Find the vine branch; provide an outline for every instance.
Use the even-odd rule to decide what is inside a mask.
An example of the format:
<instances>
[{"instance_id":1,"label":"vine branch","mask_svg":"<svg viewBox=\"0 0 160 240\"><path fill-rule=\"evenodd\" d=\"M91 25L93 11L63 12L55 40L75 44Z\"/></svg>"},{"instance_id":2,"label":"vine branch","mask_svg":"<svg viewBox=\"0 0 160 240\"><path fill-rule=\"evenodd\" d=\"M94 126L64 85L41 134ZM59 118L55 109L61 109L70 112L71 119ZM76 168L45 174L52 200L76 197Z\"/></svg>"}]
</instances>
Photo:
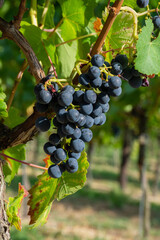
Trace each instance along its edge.
<instances>
[{"instance_id":1,"label":"vine branch","mask_svg":"<svg viewBox=\"0 0 160 240\"><path fill-rule=\"evenodd\" d=\"M20 28L20 24L22 20L24 14L27 9L26 6L26 0L21 0L20 7L19 5L19 10L17 16L14 17L14 19L13 23L15 27L15 28L19 29Z\"/></svg>"}]
</instances>

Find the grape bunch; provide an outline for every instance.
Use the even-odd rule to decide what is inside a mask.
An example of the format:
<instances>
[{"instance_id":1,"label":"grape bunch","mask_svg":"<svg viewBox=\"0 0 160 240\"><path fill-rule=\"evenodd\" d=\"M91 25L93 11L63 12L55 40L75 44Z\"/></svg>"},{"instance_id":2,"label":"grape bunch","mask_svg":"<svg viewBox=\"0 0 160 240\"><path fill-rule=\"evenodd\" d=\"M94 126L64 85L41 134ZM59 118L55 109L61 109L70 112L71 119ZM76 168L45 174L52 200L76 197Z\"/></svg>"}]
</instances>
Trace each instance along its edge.
<instances>
[{"instance_id":1,"label":"grape bunch","mask_svg":"<svg viewBox=\"0 0 160 240\"><path fill-rule=\"evenodd\" d=\"M137 0L137 4L140 8L144 8L149 4L149 0Z\"/></svg>"},{"instance_id":2,"label":"grape bunch","mask_svg":"<svg viewBox=\"0 0 160 240\"><path fill-rule=\"evenodd\" d=\"M120 95L122 91L121 85L122 81L120 77L122 75L127 78L126 73L128 70L128 59L126 55L119 54L112 60L111 64L105 61L102 55L96 54L91 58L90 65L87 73L83 73L79 75L78 82L79 82L77 86L71 85L67 85L59 88L55 80L52 80L52 76L48 76L42 80L42 82L36 85L34 91L35 92L37 101L35 105L36 110L47 115L48 111L54 113L53 123L54 127L54 132L49 137L49 141L44 144L44 152L50 156L50 159L53 164L48 168L48 174L53 178L60 178L65 170L72 174L78 170L78 159L80 158L81 154L85 147L85 143L91 141L93 134L91 129L93 125L100 126L106 122L106 114L109 109L110 96L116 97ZM35 125L39 131L49 131L52 122L46 116L42 116L36 119ZM142 84L142 80L140 80L139 76L135 69L132 68L132 80L130 83L135 80L134 87Z\"/></svg>"}]
</instances>

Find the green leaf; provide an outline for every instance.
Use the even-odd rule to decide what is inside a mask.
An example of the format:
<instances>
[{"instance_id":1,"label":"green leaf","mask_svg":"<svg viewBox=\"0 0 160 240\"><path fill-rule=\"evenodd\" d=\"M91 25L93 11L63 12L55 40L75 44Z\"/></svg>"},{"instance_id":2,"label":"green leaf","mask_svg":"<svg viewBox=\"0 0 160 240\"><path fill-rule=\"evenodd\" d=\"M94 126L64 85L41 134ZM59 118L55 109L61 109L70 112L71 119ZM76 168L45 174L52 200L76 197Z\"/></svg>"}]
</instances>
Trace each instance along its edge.
<instances>
[{"instance_id":1,"label":"green leaf","mask_svg":"<svg viewBox=\"0 0 160 240\"><path fill-rule=\"evenodd\" d=\"M22 227L21 224L21 219L19 215L19 211L21 207L23 198L26 197L27 197L28 193L24 187L24 186L20 185L22 184L20 182L19 185L18 195L15 197L14 198L12 197L9 198L9 201L7 205L7 208L6 213L7 211L8 220L10 224L15 226L17 230L19 230L20 231Z\"/></svg>"},{"instance_id":2,"label":"green leaf","mask_svg":"<svg viewBox=\"0 0 160 240\"><path fill-rule=\"evenodd\" d=\"M65 172L63 173L62 177L58 179L54 179L50 177L49 178L48 172L43 173L43 174L38 177L38 180L34 186L29 190L30 196L30 198L28 204L30 206L29 210L30 220L30 224L31 224L33 228L38 225L43 224L46 222L52 203L55 199L60 200L65 197L76 192L84 186L86 179L87 167L88 169L89 164L87 160L87 157L85 152L84 151L81 155L80 159L78 161L79 165L79 169L76 173L72 174Z\"/></svg>"},{"instance_id":3,"label":"green leaf","mask_svg":"<svg viewBox=\"0 0 160 240\"><path fill-rule=\"evenodd\" d=\"M0 117L5 118L8 116L7 107L6 102L5 104L4 100L6 97L6 96L1 87L0 88Z\"/></svg>"},{"instance_id":4,"label":"green leaf","mask_svg":"<svg viewBox=\"0 0 160 240\"><path fill-rule=\"evenodd\" d=\"M8 158L5 158L6 162L7 163L3 166L3 170L5 177L5 181L9 184L10 184L15 175L16 175L21 164L21 163L15 161ZM3 153L9 156L19 160L25 160L25 154L26 150L25 149L25 145L23 144L24 145L19 145L8 149L3 151Z\"/></svg>"},{"instance_id":5,"label":"green leaf","mask_svg":"<svg viewBox=\"0 0 160 240\"><path fill-rule=\"evenodd\" d=\"M144 74L150 75L153 74L159 74L160 72L160 44L159 46L160 40L160 35L154 40L152 42L151 37L151 35L153 31L153 24L151 19L148 19L146 22L146 27L145 25L142 29L142 31L139 35L139 39L138 39L136 47L137 47L137 56L135 60L135 68L140 72Z\"/></svg>"},{"instance_id":6,"label":"green leaf","mask_svg":"<svg viewBox=\"0 0 160 240\"><path fill-rule=\"evenodd\" d=\"M131 40L132 40L133 32L133 15L127 12L120 12L116 18L110 30L105 42L106 49L117 49L122 48L123 45L126 44L126 47ZM110 60L112 60L112 54L110 54Z\"/></svg>"},{"instance_id":7,"label":"green leaf","mask_svg":"<svg viewBox=\"0 0 160 240\"><path fill-rule=\"evenodd\" d=\"M20 116L20 110L14 107L11 107L9 110L8 114L8 118L5 119L4 124L8 126L10 128L12 128L23 122L25 119L25 118Z\"/></svg>"}]
</instances>

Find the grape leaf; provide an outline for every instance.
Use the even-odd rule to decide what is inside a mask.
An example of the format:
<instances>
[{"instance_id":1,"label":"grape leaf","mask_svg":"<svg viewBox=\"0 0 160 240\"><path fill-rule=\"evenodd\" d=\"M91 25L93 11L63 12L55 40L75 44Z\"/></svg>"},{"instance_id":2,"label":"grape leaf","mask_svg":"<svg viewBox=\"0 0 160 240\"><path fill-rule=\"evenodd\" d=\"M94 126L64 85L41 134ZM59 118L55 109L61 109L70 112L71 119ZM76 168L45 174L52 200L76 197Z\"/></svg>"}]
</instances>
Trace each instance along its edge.
<instances>
[{"instance_id":1,"label":"grape leaf","mask_svg":"<svg viewBox=\"0 0 160 240\"><path fill-rule=\"evenodd\" d=\"M5 119L8 115L7 108L6 102L5 104L4 100L6 97L6 96L1 87L0 88L0 117L5 117Z\"/></svg>"},{"instance_id":2,"label":"grape leaf","mask_svg":"<svg viewBox=\"0 0 160 240\"><path fill-rule=\"evenodd\" d=\"M8 114L8 118L5 119L4 124L8 126L10 128L12 128L23 122L25 119L25 118L20 116L20 110L14 107L11 107L9 110Z\"/></svg>"},{"instance_id":3,"label":"grape leaf","mask_svg":"<svg viewBox=\"0 0 160 240\"><path fill-rule=\"evenodd\" d=\"M153 31L153 24L151 19L148 19L146 22L146 27L145 25L142 29L142 31L139 35L139 39L138 39L136 47L137 47L137 56L135 59L135 68L141 73L149 75L156 74L160 73L160 48L159 44L160 40L160 34L155 40L151 40L151 35Z\"/></svg>"},{"instance_id":4,"label":"grape leaf","mask_svg":"<svg viewBox=\"0 0 160 240\"><path fill-rule=\"evenodd\" d=\"M21 163L15 161L8 158L5 158L6 162L4 166L3 165L3 170L5 177L5 181L9 184L10 184L15 175L16 175L21 164ZM23 144L21 145L20 145L4 150L3 153L16 159L21 160L25 160L25 145Z\"/></svg>"},{"instance_id":5,"label":"grape leaf","mask_svg":"<svg viewBox=\"0 0 160 240\"><path fill-rule=\"evenodd\" d=\"M74 193L83 187L85 183L87 170L89 164L87 160L86 152L82 152L80 159L78 161L79 165L79 169L76 173L72 174L65 172L63 173L62 177L58 179L54 179L50 177L49 178L48 172L44 172L42 175L38 176L38 180L34 186L29 190L30 196L28 203L29 207L30 223L31 227L33 228L38 225L43 224L46 222L52 203L55 199L59 200L66 197L67 196ZM48 157L45 159L45 163L46 162L48 158L49 163L50 161Z\"/></svg>"},{"instance_id":6,"label":"grape leaf","mask_svg":"<svg viewBox=\"0 0 160 240\"><path fill-rule=\"evenodd\" d=\"M8 220L10 224L15 226L17 230L19 230L20 231L22 227L21 224L21 219L19 215L19 211L21 207L23 198L28 196L28 192L27 191L24 187L24 186L21 185L21 183L19 183L18 195L15 197L11 197L10 196L9 201L7 205L7 208L6 213L7 211Z\"/></svg>"}]
</instances>

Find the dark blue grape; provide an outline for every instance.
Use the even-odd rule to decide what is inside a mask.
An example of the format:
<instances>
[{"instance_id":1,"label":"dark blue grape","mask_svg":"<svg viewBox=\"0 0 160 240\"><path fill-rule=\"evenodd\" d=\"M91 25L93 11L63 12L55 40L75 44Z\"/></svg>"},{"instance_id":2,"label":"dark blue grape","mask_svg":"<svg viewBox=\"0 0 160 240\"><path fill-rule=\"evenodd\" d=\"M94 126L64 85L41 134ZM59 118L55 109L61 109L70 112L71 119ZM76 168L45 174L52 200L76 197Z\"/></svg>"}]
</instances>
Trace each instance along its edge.
<instances>
[{"instance_id":1,"label":"dark blue grape","mask_svg":"<svg viewBox=\"0 0 160 240\"><path fill-rule=\"evenodd\" d=\"M88 75L86 74L81 74L78 79L78 80L81 85L88 86L89 82L90 84L90 79Z\"/></svg>"},{"instance_id":2,"label":"dark blue grape","mask_svg":"<svg viewBox=\"0 0 160 240\"><path fill-rule=\"evenodd\" d=\"M85 115L90 115L92 113L93 109L93 105L90 103L82 102L80 105L80 112Z\"/></svg>"},{"instance_id":3,"label":"dark blue grape","mask_svg":"<svg viewBox=\"0 0 160 240\"><path fill-rule=\"evenodd\" d=\"M93 135L92 131L88 128L83 128L82 131L81 139L85 142L90 142L93 136Z\"/></svg>"},{"instance_id":4,"label":"dark blue grape","mask_svg":"<svg viewBox=\"0 0 160 240\"><path fill-rule=\"evenodd\" d=\"M100 115L102 112L102 107L100 106L101 105L97 103L93 105L93 110L91 115L92 117L96 117Z\"/></svg>"},{"instance_id":5,"label":"dark blue grape","mask_svg":"<svg viewBox=\"0 0 160 240\"><path fill-rule=\"evenodd\" d=\"M98 117L95 117L94 120L94 125L98 125L99 124L101 119L100 119L99 115Z\"/></svg>"},{"instance_id":6,"label":"dark blue grape","mask_svg":"<svg viewBox=\"0 0 160 240\"><path fill-rule=\"evenodd\" d=\"M39 92L42 90L45 90L45 88L43 84L41 83L37 84L34 88L34 92L36 95L40 93Z\"/></svg>"},{"instance_id":7,"label":"dark blue grape","mask_svg":"<svg viewBox=\"0 0 160 240\"><path fill-rule=\"evenodd\" d=\"M80 90L76 91L73 95L73 100L74 104L80 104L78 103L82 102L84 95L84 91Z\"/></svg>"},{"instance_id":8,"label":"dark blue grape","mask_svg":"<svg viewBox=\"0 0 160 240\"><path fill-rule=\"evenodd\" d=\"M122 65L118 62L115 62L112 64L112 68L111 73L117 75L121 74L123 70L123 69Z\"/></svg>"},{"instance_id":9,"label":"dark blue grape","mask_svg":"<svg viewBox=\"0 0 160 240\"><path fill-rule=\"evenodd\" d=\"M53 155L56 160L59 161L64 161L65 160L67 156L66 151L65 151L61 148L57 148L54 153Z\"/></svg>"},{"instance_id":10,"label":"dark blue grape","mask_svg":"<svg viewBox=\"0 0 160 240\"><path fill-rule=\"evenodd\" d=\"M111 65L106 61L104 61L104 63L106 67L110 67Z\"/></svg>"},{"instance_id":11,"label":"dark blue grape","mask_svg":"<svg viewBox=\"0 0 160 240\"><path fill-rule=\"evenodd\" d=\"M158 28L160 29L160 17L158 16L154 16L152 20L154 25L155 29Z\"/></svg>"},{"instance_id":12,"label":"dark blue grape","mask_svg":"<svg viewBox=\"0 0 160 240\"><path fill-rule=\"evenodd\" d=\"M107 103L103 104L101 103L97 103L101 106L102 109L102 113L104 113L108 112L109 108L109 104Z\"/></svg>"},{"instance_id":13,"label":"dark blue grape","mask_svg":"<svg viewBox=\"0 0 160 240\"><path fill-rule=\"evenodd\" d=\"M120 54L115 57L115 62L119 62L122 66L123 70L124 69L128 66L128 59L126 55Z\"/></svg>"},{"instance_id":14,"label":"dark blue grape","mask_svg":"<svg viewBox=\"0 0 160 240\"><path fill-rule=\"evenodd\" d=\"M42 116L38 118L37 117L35 124L36 128L40 131L44 132L49 130L50 126L50 120L47 118Z\"/></svg>"},{"instance_id":15,"label":"dark blue grape","mask_svg":"<svg viewBox=\"0 0 160 240\"><path fill-rule=\"evenodd\" d=\"M78 121L79 119L79 115L80 115L79 111L78 111L75 109L69 109L67 113L67 118L69 122L73 122L74 123Z\"/></svg>"},{"instance_id":16,"label":"dark blue grape","mask_svg":"<svg viewBox=\"0 0 160 240\"><path fill-rule=\"evenodd\" d=\"M87 115L86 118L86 122L84 126L84 127L89 128L91 128L94 124L94 119L90 116Z\"/></svg>"},{"instance_id":17,"label":"dark blue grape","mask_svg":"<svg viewBox=\"0 0 160 240\"><path fill-rule=\"evenodd\" d=\"M81 137L81 130L78 128L77 127L74 131L73 135L72 133L72 138L75 139L77 139Z\"/></svg>"},{"instance_id":18,"label":"dark blue grape","mask_svg":"<svg viewBox=\"0 0 160 240\"><path fill-rule=\"evenodd\" d=\"M77 159L73 158L69 158L66 163L66 168L69 173L75 173L78 169L78 164Z\"/></svg>"},{"instance_id":19,"label":"dark blue grape","mask_svg":"<svg viewBox=\"0 0 160 240\"><path fill-rule=\"evenodd\" d=\"M75 90L74 89L71 85L67 85L61 89L63 90L61 91L66 91L72 94L74 94Z\"/></svg>"},{"instance_id":20,"label":"dark blue grape","mask_svg":"<svg viewBox=\"0 0 160 240\"><path fill-rule=\"evenodd\" d=\"M100 77L100 73L101 73L99 68L95 66L93 66L89 68L88 73L87 73L90 79L92 80L96 78Z\"/></svg>"},{"instance_id":21,"label":"dark blue grape","mask_svg":"<svg viewBox=\"0 0 160 240\"><path fill-rule=\"evenodd\" d=\"M48 104L42 104L37 102L35 105L35 107L37 111L42 113L47 111L48 109Z\"/></svg>"},{"instance_id":22,"label":"dark blue grape","mask_svg":"<svg viewBox=\"0 0 160 240\"><path fill-rule=\"evenodd\" d=\"M72 103L73 99L73 97L71 93L66 91L62 91L59 95L58 97L58 101L59 105L63 106L64 107L68 106Z\"/></svg>"},{"instance_id":23,"label":"dark blue grape","mask_svg":"<svg viewBox=\"0 0 160 240\"><path fill-rule=\"evenodd\" d=\"M91 59L91 61L92 65L98 67L102 67L104 63L104 59L102 55L98 54L95 54Z\"/></svg>"},{"instance_id":24,"label":"dark blue grape","mask_svg":"<svg viewBox=\"0 0 160 240\"><path fill-rule=\"evenodd\" d=\"M117 76L112 76L114 77L110 77L108 81L109 87L113 89L115 89L121 87L122 82L120 78Z\"/></svg>"},{"instance_id":25,"label":"dark blue grape","mask_svg":"<svg viewBox=\"0 0 160 240\"><path fill-rule=\"evenodd\" d=\"M102 83L102 79L99 77L97 78L96 78L92 80L91 81L90 83L93 88L97 88L101 87Z\"/></svg>"},{"instance_id":26,"label":"dark blue grape","mask_svg":"<svg viewBox=\"0 0 160 240\"><path fill-rule=\"evenodd\" d=\"M78 160L80 158L81 154L82 153L69 152L69 157L70 157L74 158Z\"/></svg>"},{"instance_id":27,"label":"dark blue grape","mask_svg":"<svg viewBox=\"0 0 160 240\"><path fill-rule=\"evenodd\" d=\"M107 90L109 86L108 81L102 80L102 84L100 88L101 91L107 91Z\"/></svg>"},{"instance_id":28,"label":"dark blue grape","mask_svg":"<svg viewBox=\"0 0 160 240\"><path fill-rule=\"evenodd\" d=\"M66 135L62 130L62 125L58 127L57 132L58 134L61 138L66 137L67 133Z\"/></svg>"},{"instance_id":29,"label":"dark blue grape","mask_svg":"<svg viewBox=\"0 0 160 240\"><path fill-rule=\"evenodd\" d=\"M56 117L55 116L53 120L53 124L55 127L59 127L61 125L60 121L59 123Z\"/></svg>"},{"instance_id":30,"label":"dark blue grape","mask_svg":"<svg viewBox=\"0 0 160 240\"><path fill-rule=\"evenodd\" d=\"M56 149L56 147L49 142L45 143L45 144L43 148L45 153L51 155L53 154Z\"/></svg>"},{"instance_id":31,"label":"dark blue grape","mask_svg":"<svg viewBox=\"0 0 160 240\"><path fill-rule=\"evenodd\" d=\"M51 162L55 164L58 164L62 161L57 159L56 159L54 155L55 151L50 157Z\"/></svg>"},{"instance_id":32,"label":"dark blue grape","mask_svg":"<svg viewBox=\"0 0 160 240\"><path fill-rule=\"evenodd\" d=\"M66 123L67 123L67 111L63 108L61 108L61 110L60 108L58 112L57 110L57 114L56 117L58 122L63 124Z\"/></svg>"},{"instance_id":33,"label":"dark blue grape","mask_svg":"<svg viewBox=\"0 0 160 240\"><path fill-rule=\"evenodd\" d=\"M73 134L75 129L75 125L72 123L69 123L62 125L62 130L64 134L68 135L72 135Z\"/></svg>"},{"instance_id":34,"label":"dark blue grape","mask_svg":"<svg viewBox=\"0 0 160 240\"><path fill-rule=\"evenodd\" d=\"M84 126L86 122L86 118L85 115L84 115L80 113L80 116L78 122L76 124L80 127Z\"/></svg>"},{"instance_id":35,"label":"dark blue grape","mask_svg":"<svg viewBox=\"0 0 160 240\"><path fill-rule=\"evenodd\" d=\"M129 85L134 88L138 88L142 85L142 81L141 77L132 77L129 81Z\"/></svg>"},{"instance_id":36,"label":"dark blue grape","mask_svg":"<svg viewBox=\"0 0 160 240\"><path fill-rule=\"evenodd\" d=\"M59 165L60 169L62 173L65 171L66 171L66 163L65 162L61 162Z\"/></svg>"},{"instance_id":37,"label":"dark blue grape","mask_svg":"<svg viewBox=\"0 0 160 240\"><path fill-rule=\"evenodd\" d=\"M52 97L51 93L47 90L41 90L41 92L40 90L36 96L37 102L43 104L47 104L51 102L52 98Z\"/></svg>"},{"instance_id":38,"label":"dark blue grape","mask_svg":"<svg viewBox=\"0 0 160 240\"><path fill-rule=\"evenodd\" d=\"M122 88L120 86L119 88L113 89L110 88L108 94L111 96L116 97L120 96L122 92Z\"/></svg>"},{"instance_id":39,"label":"dark blue grape","mask_svg":"<svg viewBox=\"0 0 160 240\"><path fill-rule=\"evenodd\" d=\"M60 165L51 165L48 169L48 173L50 177L55 178L60 178L62 174L61 170L59 166Z\"/></svg>"},{"instance_id":40,"label":"dark blue grape","mask_svg":"<svg viewBox=\"0 0 160 240\"><path fill-rule=\"evenodd\" d=\"M101 92L98 96L98 101L104 104L109 102L110 100L110 99L108 95L109 94L104 93L106 92Z\"/></svg>"},{"instance_id":41,"label":"dark blue grape","mask_svg":"<svg viewBox=\"0 0 160 240\"><path fill-rule=\"evenodd\" d=\"M103 125L106 121L106 116L103 112L99 117L100 117L100 123L99 121L98 125Z\"/></svg>"},{"instance_id":42,"label":"dark blue grape","mask_svg":"<svg viewBox=\"0 0 160 240\"><path fill-rule=\"evenodd\" d=\"M76 153L79 153L83 151L85 147L85 145L84 141L83 141L80 139L75 139L73 140L72 138L70 146L72 151Z\"/></svg>"},{"instance_id":43,"label":"dark blue grape","mask_svg":"<svg viewBox=\"0 0 160 240\"><path fill-rule=\"evenodd\" d=\"M132 69L129 67L128 67L123 71L122 75L125 79L129 80L133 77L132 73Z\"/></svg>"},{"instance_id":44,"label":"dark blue grape","mask_svg":"<svg viewBox=\"0 0 160 240\"><path fill-rule=\"evenodd\" d=\"M133 67L132 66L131 72L134 77L138 77L141 76L141 73Z\"/></svg>"},{"instance_id":45,"label":"dark blue grape","mask_svg":"<svg viewBox=\"0 0 160 240\"><path fill-rule=\"evenodd\" d=\"M137 0L137 4L140 8L144 8L149 4L149 0Z\"/></svg>"},{"instance_id":46,"label":"dark blue grape","mask_svg":"<svg viewBox=\"0 0 160 240\"><path fill-rule=\"evenodd\" d=\"M96 102L97 98L97 94L92 90L87 90L86 92L85 90L84 96L84 100L86 103L90 103L94 104Z\"/></svg>"},{"instance_id":47,"label":"dark blue grape","mask_svg":"<svg viewBox=\"0 0 160 240\"><path fill-rule=\"evenodd\" d=\"M49 142L54 145L58 145L60 143L60 139L61 140L59 135L54 133L50 135L49 138Z\"/></svg>"}]
</instances>

